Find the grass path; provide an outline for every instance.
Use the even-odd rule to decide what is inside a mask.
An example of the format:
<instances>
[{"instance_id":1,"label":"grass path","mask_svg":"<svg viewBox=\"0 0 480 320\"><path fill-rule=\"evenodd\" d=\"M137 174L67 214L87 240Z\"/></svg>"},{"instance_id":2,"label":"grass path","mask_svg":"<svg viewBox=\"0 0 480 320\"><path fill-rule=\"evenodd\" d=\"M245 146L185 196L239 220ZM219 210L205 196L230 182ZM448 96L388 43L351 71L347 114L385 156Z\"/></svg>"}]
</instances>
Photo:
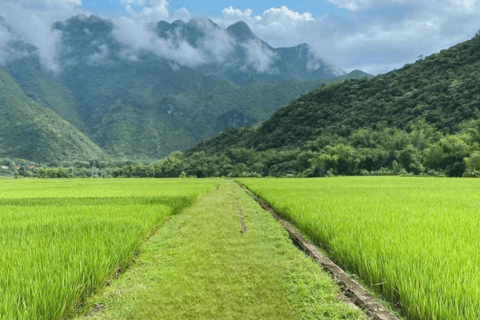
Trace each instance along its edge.
<instances>
[{"instance_id":1,"label":"grass path","mask_svg":"<svg viewBox=\"0 0 480 320\"><path fill-rule=\"evenodd\" d=\"M178 215L167 218L164 226L141 247L141 253L132 267L89 301L90 310L96 305L95 312L88 314L89 319L367 319L361 311L351 308L337 299L338 289L330 278L309 258L292 245L284 228L264 211L232 181L223 181L217 189L198 199L193 205ZM77 319L86 319L83 315Z\"/></svg>"}]
</instances>

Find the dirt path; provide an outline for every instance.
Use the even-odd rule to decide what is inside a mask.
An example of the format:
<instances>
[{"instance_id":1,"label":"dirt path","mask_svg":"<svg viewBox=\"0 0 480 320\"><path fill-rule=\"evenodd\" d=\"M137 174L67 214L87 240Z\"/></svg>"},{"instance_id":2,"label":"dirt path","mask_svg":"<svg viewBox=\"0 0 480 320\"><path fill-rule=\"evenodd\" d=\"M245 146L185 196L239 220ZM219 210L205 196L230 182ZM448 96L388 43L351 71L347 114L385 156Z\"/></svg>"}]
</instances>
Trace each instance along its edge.
<instances>
[{"instance_id":1,"label":"dirt path","mask_svg":"<svg viewBox=\"0 0 480 320\"><path fill-rule=\"evenodd\" d=\"M327 274L321 271L314 261L291 244L291 240L281 224L276 221L232 181L223 181L217 189L198 199L194 204L179 215L171 217L159 231L142 246L140 255L134 265L97 295L89 303L96 312L87 314L91 319L367 319L365 314L338 299L338 288Z\"/></svg>"}]
</instances>

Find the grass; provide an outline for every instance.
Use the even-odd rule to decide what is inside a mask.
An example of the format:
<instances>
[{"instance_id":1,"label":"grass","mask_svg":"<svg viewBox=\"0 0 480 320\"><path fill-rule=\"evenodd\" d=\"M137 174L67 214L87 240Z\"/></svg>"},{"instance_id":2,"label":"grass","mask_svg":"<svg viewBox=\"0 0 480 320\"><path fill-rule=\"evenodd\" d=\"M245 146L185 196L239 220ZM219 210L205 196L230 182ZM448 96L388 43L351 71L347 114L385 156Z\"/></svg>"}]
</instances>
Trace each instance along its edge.
<instances>
[{"instance_id":1,"label":"grass","mask_svg":"<svg viewBox=\"0 0 480 320\"><path fill-rule=\"evenodd\" d=\"M324 248L333 260L371 285L377 293L400 308L403 315L411 319L443 320L480 319L480 246L480 208L479 180L465 179L412 178L392 177L336 177L324 179L239 179L311 238Z\"/></svg>"},{"instance_id":2,"label":"grass","mask_svg":"<svg viewBox=\"0 0 480 320\"><path fill-rule=\"evenodd\" d=\"M84 298L91 294L119 268L124 269L140 243L151 235L165 217L178 212L190 204L194 198L212 188L219 180L143 179L127 179L37 180L0 180L0 285L0 319L58 319L83 303Z\"/></svg>"},{"instance_id":3,"label":"grass","mask_svg":"<svg viewBox=\"0 0 480 320\"><path fill-rule=\"evenodd\" d=\"M338 288L327 274L323 273L316 263L293 246L284 228L264 211L235 184L231 181L223 181L219 188L201 197L181 214L165 218L165 224L147 241L139 249L140 253L131 268L124 274L88 301L88 305L98 311L88 314L93 319L367 319L361 311L349 307L337 299Z\"/></svg>"}]
</instances>

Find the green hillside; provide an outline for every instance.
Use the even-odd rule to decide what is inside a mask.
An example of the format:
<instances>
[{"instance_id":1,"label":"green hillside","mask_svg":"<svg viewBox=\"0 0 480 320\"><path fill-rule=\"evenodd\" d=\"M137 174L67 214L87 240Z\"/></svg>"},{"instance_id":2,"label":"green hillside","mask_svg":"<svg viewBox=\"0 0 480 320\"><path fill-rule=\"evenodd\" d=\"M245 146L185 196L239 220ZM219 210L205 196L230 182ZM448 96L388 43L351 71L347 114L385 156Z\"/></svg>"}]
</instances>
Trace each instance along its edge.
<instances>
[{"instance_id":1,"label":"green hillside","mask_svg":"<svg viewBox=\"0 0 480 320\"><path fill-rule=\"evenodd\" d=\"M203 75L190 68L182 67L174 71L166 60L148 56L142 63L122 62L104 66L78 66L67 70L57 78L43 71L37 59L32 57L21 59L8 64L6 70L17 81L24 93L39 105L52 110L87 134L89 138L109 153L116 156L151 158L157 159L176 150L186 150L202 140L213 136L229 127L253 124L268 119L276 110L302 93L328 83L354 77L370 76L362 72L357 72L337 78L329 79L291 79L271 83L253 81L244 86L236 86L227 79Z\"/></svg>"},{"instance_id":2,"label":"green hillside","mask_svg":"<svg viewBox=\"0 0 480 320\"><path fill-rule=\"evenodd\" d=\"M19 85L14 81L4 69L0 67L0 157L21 158L38 162L71 159L93 159L108 158L106 153L75 127L53 111L40 105L26 95Z\"/></svg>"},{"instance_id":3,"label":"green hillside","mask_svg":"<svg viewBox=\"0 0 480 320\"><path fill-rule=\"evenodd\" d=\"M219 79L214 82L209 90L205 90L206 84L199 80L196 89L189 89L177 94L156 96L151 89L147 87L143 90L131 90L125 93L130 95L129 101L118 102L112 105L93 130L92 138L108 151L116 155L124 155L131 156L140 154L152 158L164 156L175 150L186 150L203 139L209 138L229 127L253 124L266 119L283 105L303 92L308 91L325 83L336 81L339 79L321 80L305 80L299 79L285 80L279 83L252 82L245 86L239 87L224 79Z\"/></svg>"},{"instance_id":4,"label":"green hillside","mask_svg":"<svg viewBox=\"0 0 480 320\"><path fill-rule=\"evenodd\" d=\"M353 175L384 174L414 174L444 176L480 176L480 54L480 34L471 39L387 74L371 78L351 80L324 86L301 96L276 112L272 117L258 125L228 130L186 151L184 156L185 162L194 161L201 163L227 158L216 164L221 170L235 176L321 176L335 174Z\"/></svg>"},{"instance_id":5,"label":"green hillside","mask_svg":"<svg viewBox=\"0 0 480 320\"><path fill-rule=\"evenodd\" d=\"M476 118L475 110L480 108L480 37L476 36L472 40L461 43L447 50L443 50L413 64L407 64L403 68L373 78L353 79L319 88L303 95L279 110L269 119L256 128L231 130L206 141L191 149L189 153L202 150L208 153L217 152L228 146L234 145L261 150L298 146L321 135L335 134L344 137L350 136L354 130L362 128L375 128L383 122L388 126L406 130L416 120L423 118L443 133L453 133L458 132L463 121Z\"/></svg>"}]
</instances>

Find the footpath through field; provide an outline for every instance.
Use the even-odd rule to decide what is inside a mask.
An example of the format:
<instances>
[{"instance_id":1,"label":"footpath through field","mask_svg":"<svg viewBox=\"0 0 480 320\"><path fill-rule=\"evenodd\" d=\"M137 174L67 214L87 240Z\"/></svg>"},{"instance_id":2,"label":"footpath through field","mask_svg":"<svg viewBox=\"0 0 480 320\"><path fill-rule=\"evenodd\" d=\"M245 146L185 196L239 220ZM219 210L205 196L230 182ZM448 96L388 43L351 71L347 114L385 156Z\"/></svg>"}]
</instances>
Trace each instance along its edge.
<instances>
[{"instance_id":1,"label":"footpath through field","mask_svg":"<svg viewBox=\"0 0 480 320\"><path fill-rule=\"evenodd\" d=\"M141 253L132 267L89 301L90 311L87 316L91 319L368 319L359 309L353 309L338 299L338 288L327 274L322 272L316 263L293 246L283 226L276 221L232 181L222 181L217 189L201 197L190 207L178 215L167 218L163 227L141 247Z\"/></svg>"}]
</instances>

